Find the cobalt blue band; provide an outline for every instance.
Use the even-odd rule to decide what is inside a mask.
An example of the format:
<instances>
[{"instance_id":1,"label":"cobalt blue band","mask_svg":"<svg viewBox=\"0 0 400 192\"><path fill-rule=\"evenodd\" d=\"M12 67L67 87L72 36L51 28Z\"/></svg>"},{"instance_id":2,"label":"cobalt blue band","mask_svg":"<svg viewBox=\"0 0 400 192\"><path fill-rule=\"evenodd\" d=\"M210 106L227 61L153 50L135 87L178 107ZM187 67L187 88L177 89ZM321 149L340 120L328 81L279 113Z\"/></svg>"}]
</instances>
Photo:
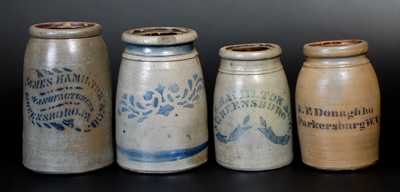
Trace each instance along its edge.
<instances>
[{"instance_id":1,"label":"cobalt blue band","mask_svg":"<svg viewBox=\"0 0 400 192\"><path fill-rule=\"evenodd\" d=\"M134 149L127 149L120 147L122 146L117 146L117 150L121 153L127 156L129 160L133 161L153 163L162 162L174 161L187 158L195 155L201 152L205 149L206 149L208 145L206 141L205 143L199 145L192 148L173 150L164 151L150 152Z\"/></svg>"},{"instance_id":2,"label":"cobalt blue band","mask_svg":"<svg viewBox=\"0 0 400 192\"><path fill-rule=\"evenodd\" d=\"M126 50L127 52L135 55L152 56L167 56L180 55L187 54L192 52L194 48L193 42L188 43L175 45L155 45L153 46L149 45L129 44L129 42L126 46Z\"/></svg>"}]
</instances>

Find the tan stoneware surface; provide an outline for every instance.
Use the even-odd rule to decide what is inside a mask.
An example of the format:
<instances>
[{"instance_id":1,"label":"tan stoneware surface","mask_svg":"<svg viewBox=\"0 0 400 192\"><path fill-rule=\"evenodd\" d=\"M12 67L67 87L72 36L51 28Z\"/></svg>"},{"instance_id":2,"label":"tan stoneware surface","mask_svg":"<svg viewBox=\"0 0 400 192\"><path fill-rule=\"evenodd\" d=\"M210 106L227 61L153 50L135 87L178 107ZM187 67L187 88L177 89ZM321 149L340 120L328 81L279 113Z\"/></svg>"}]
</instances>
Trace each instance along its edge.
<instances>
[{"instance_id":1,"label":"tan stoneware surface","mask_svg":"<svg viewBox=\"0 0 400 192\"><path fill-rule=\"evenodd\" d=\"M281 49L278 45L269 43L253 43L249 44L241 44L225 46L220 49L221 62L215 88L214 97L214 132L216 156L217 162L224 167L236 170L251 171L257 171L268 170L282 167L289 164L292 160L293 156L292 147L292 137L290 103L290 94L286 77L280 59Z\"/></svg>"},{"instance_id":2,"label":"tan stoneware surface","mask_svg":"<svg viewBox=\"0 0 400 192\"><path fill-rule=\"evenodd\" d=\"M193 43L197 37L197 33L191 29L179 27L148 27L128 30L122 34L122 39L126 45L122 58L120 69L116 99L116 127L117 161L120 166L128 170L144 173L170 173L183 171L199 166L207 161L208 130L207 125L207 106L203 75L198 55Z\"/></svg>"},{"instance_id":3,"label":"tan stoneware surface","mask_svg":"<svg viewBox=\"0 0 400 192\"><path fill-rule=\"evenodd\" d=\"M31 37L26 48L24 65L23 132L23 164L31 170L44 173L58 174L79 173L95 170L107 166L113 162L111 111L111 82L110 71L106 46L101 36L101 26L95 23L81 22L52 22L32 25L30 29Z\"/></svg>"},{"instance_id":4,"label":"tan stoneware surface","mask_svg":"<svg viewBox=\"0 0 400 192\"><path fill-rule=\"evenodd\" d=\"M298 77L296 92L296 106L297 122L303 162L308 165L319 169L330 170L355 170L369 166L378 161L379 149L380 115L380 94L378 82L375 72L369 60L365 55L368 49L367 41L359 40L334 40L310 43L304 46L304 52L306 59Z\"/></svg>"}]
</instances>

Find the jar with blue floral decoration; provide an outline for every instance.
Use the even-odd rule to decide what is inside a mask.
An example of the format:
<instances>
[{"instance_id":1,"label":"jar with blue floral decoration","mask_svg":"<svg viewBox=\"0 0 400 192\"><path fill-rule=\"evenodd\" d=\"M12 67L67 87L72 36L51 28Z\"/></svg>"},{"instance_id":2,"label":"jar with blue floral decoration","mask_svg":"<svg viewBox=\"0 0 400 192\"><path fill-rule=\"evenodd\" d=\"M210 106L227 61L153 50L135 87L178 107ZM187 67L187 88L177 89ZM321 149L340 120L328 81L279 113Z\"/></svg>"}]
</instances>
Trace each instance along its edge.
<instances>
[{"instance_id":1,"label":"jar with blue floral decoration","mask_svg":"<svg viewBox=\"0 0 400 192\"><path fill-rule=\"evenodd\" d=\"M116 100L116 127L117 161L120 166L131 171L145 173L167 173L184 171L199 166L207 161L207 143L208 139L207 120L207 105L202 70L194 43L198 34L192 29L181 27L146 27L130 29L122 34L122 40L127 44L122 57L122 62L120 68Z\"/></svg>"}]
</instances>

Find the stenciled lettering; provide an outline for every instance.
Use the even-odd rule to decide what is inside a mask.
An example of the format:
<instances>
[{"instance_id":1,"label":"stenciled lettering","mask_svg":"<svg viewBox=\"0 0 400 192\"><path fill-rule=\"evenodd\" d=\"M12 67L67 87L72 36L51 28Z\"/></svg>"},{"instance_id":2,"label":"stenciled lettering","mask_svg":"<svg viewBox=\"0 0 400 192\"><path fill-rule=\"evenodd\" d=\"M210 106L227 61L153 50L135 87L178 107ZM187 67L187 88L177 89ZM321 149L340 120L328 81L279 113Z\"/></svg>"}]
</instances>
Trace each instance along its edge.
<instances>
[{"instance_id":1,"label":"stenciled lettering","mask_svg":"<svg viewBox=\"0 0 400 192\"><path fill-rule=\"evenodd\" d=\"M348 130L357 129L361 130L378 125L380 120L379 116L375 114L375 109L371 107L359 106L355 107L345 110L332 109L328 109L320 107L314 107L299 105L297 105L298 122L299 126L310 128L329 130Z\"/></svg>"},{"instance_id":2,"label":"stenciled lettering","mask_svg":"<svg viewBox=\"0 0 400 192\"><path fill-rule=\"evenodd\" d=\"M25 110L33 125L40 127L55 128L58 130L63 130L67 127L72 128L78 131L88 132L93 128L97 128L104 118L106 102L104 96L104 92L94 79L90 78L90 76L68 68L55 68L51 69L36 69L25 79Z\"/></svg>"},{"instance_id":3,"label":"stenciled lettering","mask_svg":"<svg viewBox=\"0 0 400 192\"><path fill-rule=\"evenodd\" d=\"M264 109L272 112L283 120L288 119L290 114L289 107L285 102L283 97L268 91L263 90L259 91L253 90L240 90L235 92L229 93L221 97L216 101L214 118L215 126L219 126L226 117L233 112L237 110L252 108L259 109Z\"/></svg>"}]
</instances>

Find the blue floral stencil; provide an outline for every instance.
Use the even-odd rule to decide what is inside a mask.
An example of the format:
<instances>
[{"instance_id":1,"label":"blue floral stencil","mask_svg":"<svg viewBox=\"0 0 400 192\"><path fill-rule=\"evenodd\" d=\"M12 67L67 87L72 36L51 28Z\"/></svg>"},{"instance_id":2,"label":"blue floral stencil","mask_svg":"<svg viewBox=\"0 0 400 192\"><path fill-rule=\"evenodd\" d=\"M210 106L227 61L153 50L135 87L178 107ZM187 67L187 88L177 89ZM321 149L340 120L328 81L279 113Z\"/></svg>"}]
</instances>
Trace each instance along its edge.
<instances>
[{"instance_id":1,"label":"blue floral stencil","mask_svg":"<svg viewBox=\"0 0 400 192\"><path fill-rule=\"evenodd\" d=\"M250 117L248 114L243 120L241 124L239 124L227 135L225 135L218 131L216 132L216 136L217 140L221 142L226 144L230 142L233 142L239 139L245 132L249 131L252 127L250 124ZM282 136L279 136L275 134L271 127L272 126L268 126L266 120L262 117L260 115L260 123L262 127L256 129L259 131L270 141L275 144L284 145L288 144L290 140L291 125L291 121L289 126L288 133Z\"/></svg>"},{"instance_id":2,"label":"blue floral stencil","mask_svg":"<svg viewBox=\"0 0 400 192\"><path fill-rule=\"evenodd\" d=\"M123 94L118 104L117 112L119 116L126 115L128 119L136 119L139 123L154 115L169 116L172 111L177 107L188 108L193 108L195 103L200 97L200 91L204 88L204 84L203 79L196 74L194 74L191 79L187 80L186 87L182 88L176 83L171 85L167 86L160 84L152 90L145 91L142 96Z\"/></svg>"}]
</instances>

